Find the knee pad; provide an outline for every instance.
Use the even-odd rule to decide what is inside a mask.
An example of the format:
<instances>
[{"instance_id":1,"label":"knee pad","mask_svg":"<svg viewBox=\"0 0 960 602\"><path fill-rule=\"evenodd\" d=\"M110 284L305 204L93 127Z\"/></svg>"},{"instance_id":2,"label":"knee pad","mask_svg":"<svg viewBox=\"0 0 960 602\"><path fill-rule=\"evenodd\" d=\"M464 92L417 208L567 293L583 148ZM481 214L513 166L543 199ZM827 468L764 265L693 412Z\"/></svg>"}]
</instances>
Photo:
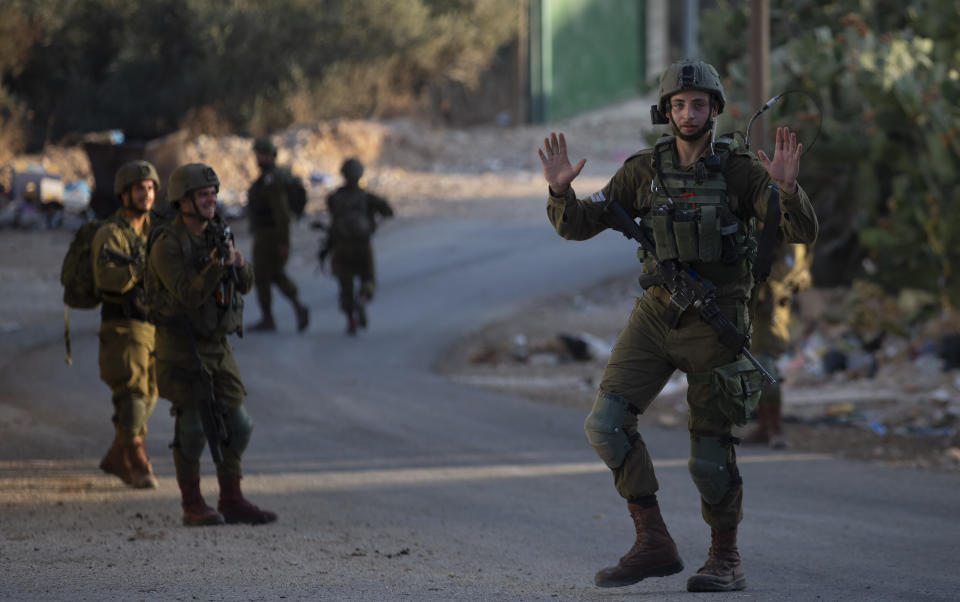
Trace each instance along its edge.
<instances>
[{"instance_id":1,"label":"knee pad","mask_svg":"<svg viewBox=\"0 0 960 602\"><path fill-rule=\"evenodd\" d=\"M240 407L229 409L224 416L228 434L228 444L223 448L230 451L239 458L249 443L253 427L252 421L244 408Z\"/></svg>"},{"instance_id":2,"label":"knee pad","mask_svg":"<svg viewBox=\"0 0 960 602\"><path fill-rule=\"evenodd\" d=\"M175 421L175 443L184 458L191 461L198 461L201 457L206 441L200 414L196 408L178 410Z\"/></svg>"},{"instance_id":3,"label":"knee pad","mask_svg":"<svg viewBox=\"0 0 960 602\"><path fill-rule=\"evenodd\" d=\"M694 483L704 501L710 504L717 504L723 499L733 484L735 477L728 466L728 456L731 442L729 437L691 435L691 451L688 467Z\"/></svg>"},{"instance_id":4,"label":"knee pad","mask_svg":"<svg viewBox=\"0 0 960 602\"><path fill-rule=\"evenodd\" d=\"M598 455L610 469L620 468L632 446L628 437L623 428L624 420L630 404L621 397L612 393L601 391L597 396L592 410L585 420L584 429L589 442Z\"/></svg>"}]
</instances>

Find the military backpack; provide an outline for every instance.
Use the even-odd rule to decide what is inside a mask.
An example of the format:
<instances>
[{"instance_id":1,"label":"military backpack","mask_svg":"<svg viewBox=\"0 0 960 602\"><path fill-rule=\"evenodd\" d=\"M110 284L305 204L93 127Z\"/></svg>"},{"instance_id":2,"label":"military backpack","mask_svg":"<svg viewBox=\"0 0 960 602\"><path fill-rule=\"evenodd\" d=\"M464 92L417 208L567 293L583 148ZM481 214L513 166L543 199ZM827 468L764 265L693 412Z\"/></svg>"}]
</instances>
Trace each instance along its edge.
<instances>
[{"instance_id":1,"label":"military backpack","mask_svg":"<svg viewBox=\"0 0 960 602\"><path fill-rule=\"evenodd\" d=\"M64 287L63 300L67 306L77 309L91 309L97 307L101 301L101 296L95 285L92 256L92 245L95 234L99 228L104 222L100 220L90 220L82 225L75 234L62 263L60 278L61 283Z\"/></svg>"},{"instance_id":2,"label":"military backpack","mask_svg":"<svg viewBox=\"0 0 960 602\"><path fill-rule=\"evenodd\" d=\"M339 198L338 212L333 216L332 233L336 242L351 243L367 243L375 230L375 225L369 213L369 205L367 201L367 194L362 188L342 188L336 193Z\"/></svg>"},{"instance_id":3,"label":"military backpack","mask_svg":"<svg viewBox=\"0 0 960 602\"><path fill-rule=\"evenodd\" d=\"M292 216L299 220L304 215L307 202L307 192L302 180L291 173L287 173L285 179L285 189L289 210Z\"/></svg>"}]
</instances>

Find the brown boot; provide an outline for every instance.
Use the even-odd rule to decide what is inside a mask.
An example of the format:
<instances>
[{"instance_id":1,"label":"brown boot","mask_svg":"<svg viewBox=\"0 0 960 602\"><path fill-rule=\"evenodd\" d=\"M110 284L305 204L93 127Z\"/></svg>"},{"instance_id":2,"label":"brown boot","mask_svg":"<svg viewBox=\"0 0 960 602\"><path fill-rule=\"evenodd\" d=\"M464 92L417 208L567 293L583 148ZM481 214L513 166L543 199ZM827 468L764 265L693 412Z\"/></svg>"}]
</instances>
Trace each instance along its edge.
<instances>
[{"instance_id":1,"label":"brown boot","mask_svg":"<svg viewBox=\"0 0 960 602\"><path fill-rule=\"evenodd\" d=\"M120 478L125 484L131 484L131 468L127 454L124 453L124 448L115 437L111 446L99 465L99 468L106 473L114 475Z\"/></svg>"},{"instance_id":2,"label":"brown boot","mask_svg":"<svg viewBox=\"0 0 960 602\"><path fill-rule=\"evenodd\" d=\"M218 478L220 485L220 498L218 504L218 509L223 515L228 524L241 523L256 525L269 523L277 520L277 515L271 511L263 510L248 501L243 497L240 487L240 477L231 477L223 478Z\"/></svg>"},{"instance_id":3,"label":"brown boot","mask_svg":"<svg viewBox=\"0 0 960 602\"><path fill-rule=\"evenodd\" d=\"M222 525L225 521L224 516L206 504L200 489L200 479L196 478L189 481L178 481L182 497L182 507L184 512L183 521L184 526L199 526Z\"/></svg>"},{"instance_id":4,"label":"brown boot","mask_svg":"<svg viewBox=\"0 0 960 602\"><path fill-rule=\"evenodd\" d=\"M746 581L737 547L737 528L723 531L711 528L711 545L708 558L704 566L698 570L697 574L689 578L687 582L687 590L691 592L710 592L742 590L746 588Z\"/></svg>"},{"instance_id":5,"label":"brown boot","mask_svg":"<svg viewBox=\"0 0 960 602\"><path fill-rule=\"evenodd\" d=\"M664 523L658 505L645 508L638 504L628 503L628 509L634 522L637 535L634 545L619 561L617 565L600 570L595 577L595 584L600 587L619 587L636 583L646 578L672 575L684 569L675 543L670 536Z\"/></svg>"},{"instance_id":6,"label":"brown boot","mask_svg":"<svg viewBox=\"0 0 960 602\"><path fill-rule=\"evenodd\" d=\"M137 438L129 445L124 447L124 453L130 465L130 478L129 485L135 488L157 488L158 484L149 461L142 438Z\"/></svg>"}]
</instances>

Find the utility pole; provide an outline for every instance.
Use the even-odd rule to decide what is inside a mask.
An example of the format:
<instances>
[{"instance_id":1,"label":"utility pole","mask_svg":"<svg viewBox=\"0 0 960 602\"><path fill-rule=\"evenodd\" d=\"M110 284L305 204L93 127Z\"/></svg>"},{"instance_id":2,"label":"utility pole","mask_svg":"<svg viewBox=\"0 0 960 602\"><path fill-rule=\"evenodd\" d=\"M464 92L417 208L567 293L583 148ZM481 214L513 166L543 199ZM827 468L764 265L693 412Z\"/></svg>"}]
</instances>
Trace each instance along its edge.
<instances>
[{"instance_id":1,"label":"utility pole","mask_svg":"<svg viewBox=\"0 0 960 602\"><path fill-rule=\"evenodd\" d=\"M684 22L685 28L683 34L683 50L685 58L695 59L699 57L699 45L698 41L699 27L699 0L685 0L684 11Z\"/></svg>"},{"instance_id":2,"label":"utility pole","mask_svg":"<svg viewBox=\"0 0 960 602\"><path fill-rule=\"evenodd\" d=\"M770 81L770 25L769 0L751 0L750 31L750 112L754 111L769 99ZM766 137L766 129L764 119L760 118L753 125L751 136L756 150L765 149Z\"/></svg>"}]
</instances>

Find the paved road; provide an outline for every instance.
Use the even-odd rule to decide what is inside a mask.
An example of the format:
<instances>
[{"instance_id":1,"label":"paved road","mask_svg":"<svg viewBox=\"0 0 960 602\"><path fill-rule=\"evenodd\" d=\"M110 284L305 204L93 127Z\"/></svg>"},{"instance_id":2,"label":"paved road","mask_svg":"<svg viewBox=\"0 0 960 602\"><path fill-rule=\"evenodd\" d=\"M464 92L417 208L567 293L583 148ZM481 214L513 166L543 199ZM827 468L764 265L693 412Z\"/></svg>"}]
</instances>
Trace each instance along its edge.
<instances>
[{"instance_id":1,"label":"paved road","mask_svg":"<svg viewBox=\"0 0 960 602\"><path fill-rule=\"evenodd\" d=\"M332 280L312 277L307 265L295 266L314 320L306 335L294 334L292 313L279 301L281 331L275 335L249 335L235 345L249 391L248 405L257 427L246 456L245 489L252 500L281 514L279 523L264 527L182 528L167 441L173 428L163 400L152 418L148 446L161 481L158 491L127 491L94 469L108 437L104 387L96 378L94 318L75 319L75 367L62 369L62 342L56 339L37 344L0 368L0 419L17 431L0 445L0 599L95 599L606 600L689 600L684 581L704 561L709 537L686 469L687 437L674 431L649 430L644 435L658 464L661 506L687 567L684 573L614 591L592 587L594 570L612 563L630 546L632 526L607 472L584 441L581 412L454 384L432 372L431 366L463 335L537 300L634 269L628 242L611 233L581 244L559 240L542 218L542 199L518 201L521 217L415 220L392 224L377 238L381 288L371 311L371 330L354 340L343 336ZM752 451L740 455L747 490L740 544L750 588L724 600L956 600L960 579L956 567L960 538L960 480L956 476L892 469L811 455ZM207 460L204 490L215 500L215 483ZM252 295L248 322L258 317Z\"/></svg>"}]
</instances>

